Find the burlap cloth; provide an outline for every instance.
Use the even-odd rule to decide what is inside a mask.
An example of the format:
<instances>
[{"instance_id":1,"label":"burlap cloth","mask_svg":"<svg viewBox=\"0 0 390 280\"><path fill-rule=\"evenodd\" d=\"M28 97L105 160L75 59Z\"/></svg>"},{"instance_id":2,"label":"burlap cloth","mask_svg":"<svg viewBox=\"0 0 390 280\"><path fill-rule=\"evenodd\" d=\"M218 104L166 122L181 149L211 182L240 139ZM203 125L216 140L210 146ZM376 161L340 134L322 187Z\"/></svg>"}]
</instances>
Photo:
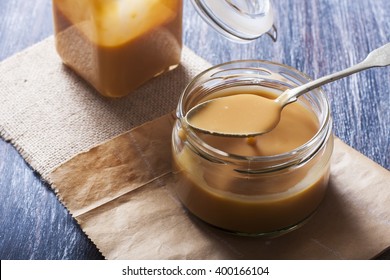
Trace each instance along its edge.
<instances>
[{"instance_id":1,"label":"burlap cloth","mask_svg":"<svg viewBox=\"0 0 390 280\"><path fill-rule=\"evenodd\" d=\"M374 256L390 244L390 173L337 139L332 162L330 186L325 199L315 216L301 229L281 237L273 239L243 238L225 234L205 225L187 214L178 201L172 189L174 183L171 171L170 136L173 119L169 113L175 108L180 94L192 77L210 65L185 47L183 54L182 65L175 70L153 80L128 97L117 100L103 98L64 66L55 52L53 38L50 38L0 63L0 132L2 137L13 144L25 159L53 188L63 203L107 259L367 259Z\"/></svg>"}]
</instances>

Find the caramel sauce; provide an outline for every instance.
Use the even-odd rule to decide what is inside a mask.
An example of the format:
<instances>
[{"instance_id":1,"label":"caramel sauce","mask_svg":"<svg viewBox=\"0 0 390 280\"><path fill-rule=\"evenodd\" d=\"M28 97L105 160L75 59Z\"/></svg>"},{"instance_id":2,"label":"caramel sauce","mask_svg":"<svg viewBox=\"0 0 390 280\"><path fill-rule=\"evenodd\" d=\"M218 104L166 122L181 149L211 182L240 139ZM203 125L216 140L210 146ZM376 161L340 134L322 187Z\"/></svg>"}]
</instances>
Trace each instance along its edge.
<instances>
[{"instance_id":1,"label":"caramel sauce","mask_svg":"<svg viewBox=\"0 0 390 280\"><path fill-rule=\"evenodd\" d=\"M322 161L323 151L314 156L311 160L286 170L254 175L243 174L234 170L237 166L233 167L228 164L218 164L197 155L185 144L182 150L173 156L177 172L177 192L182 202L190 211L203 220L213 225L230 231L250 234L275 232L299 224L315 211L323 198L329 177L329 164ZM319 125L315 114L297 101L283 109L279 124L270 132L259 136L248 138L240 138L224 137L199 133L199 137L210 146L233 155L248 156L275 156L289 152L303 145L313 138L319 129ZM271 92L255 90L251 88L242 88L220 93L230 95L239 93L236 97L236 102L240 102L239 94L245 92L245 94L258 94L265 97L274 99L275 95ZM255 168L255 164L260 167L262 163L251 163L249 158L247 168ZM255 120L262 117L260 113ZM241 109L245 111L245 105ZM245 171L245 166L241 168Z\"/></svg>"},{"instance_id":2,"label":"caramel sauce","mask_svg":"<svg viewBox=\"0 0 390 280\"><path fill-rule=\"evenodd\" d=\"M282 107L279 103L271 99L265 98L259 95L242 93L238 95L233 95L212 99L201 104L187 116L187 121L192 127L211 134L218 134L224 136L228 135L235 136L244 136L262 134L270 131L275 128L280 118Z\"/></svg>"},{"instance_id":3,"label":"caramel sauce","mask_svg":"<svg viewBox=\"0 0 390 280\"><path fill-rule=\"evenodd\" d=\"M207 134L199 134L206 143L216 148L229 153L244 156L269 156L276 155L291 151L309 141L317 133L319 126L315 114L299 103L292 103L285 107L281 112L277 109L274 101L276 94L270 91L256 89L256 87L244 86L217 91L218 93L214 97L223 102L205 110L201 110L195 115L197 118L197 123L199 127L214 127L221 124L222 128L215 128L219 130L226 130L240 133L244 132L245 128L253 129L263 122L268 123L269 118L275 118L275 115L280 115L280 120L276 127L269 132L255 137L244 138L216 136ZM226 103L230 103L234 101L234 108L221 118L221 106ZM233 98L229 101L225 102L223 97ZM272 116L267 118L267 114ZM263 103L261 104L252 104L254 103Z\"/></svg>"}]
</instances>

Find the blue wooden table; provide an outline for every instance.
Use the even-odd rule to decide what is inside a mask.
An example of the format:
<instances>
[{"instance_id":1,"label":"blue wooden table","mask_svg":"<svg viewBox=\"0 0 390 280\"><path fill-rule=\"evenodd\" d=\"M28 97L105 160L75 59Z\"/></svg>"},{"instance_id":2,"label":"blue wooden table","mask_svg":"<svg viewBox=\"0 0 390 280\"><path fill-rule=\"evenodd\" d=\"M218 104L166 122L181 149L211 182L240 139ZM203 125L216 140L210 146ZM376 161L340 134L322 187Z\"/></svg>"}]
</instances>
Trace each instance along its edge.
<instances>
[{"instance_id":1,"label":"blue wooden table","mask_svg":"<svg viewBox=\"0 0 390 280\"><path fill-rule=\"evenodd\" d=\"M227 40L210 28L196 13L189 0L185 0L184 27L184 43L199 55L214 64L232 60L252 58L270 60L290 65L314 78L342 69L362 60L369 51L390 41L390 0L331 0L303 1L296 0L274 1L279 39L275 44L266 35L249 44L238 44ZM0 259L103 259L95 245L85 235L77 224L57 199L52 191L24 161L12 145L0 139ZM367 70L366 71L324 87L328 94L331 102L335 134L345 142L385 168L390 170L390 68ZM0 0L0 61L53 34L53 29L50 0ZM385 253L378 257L390 259L390 253Z\"/></svg>"}]
</instances>

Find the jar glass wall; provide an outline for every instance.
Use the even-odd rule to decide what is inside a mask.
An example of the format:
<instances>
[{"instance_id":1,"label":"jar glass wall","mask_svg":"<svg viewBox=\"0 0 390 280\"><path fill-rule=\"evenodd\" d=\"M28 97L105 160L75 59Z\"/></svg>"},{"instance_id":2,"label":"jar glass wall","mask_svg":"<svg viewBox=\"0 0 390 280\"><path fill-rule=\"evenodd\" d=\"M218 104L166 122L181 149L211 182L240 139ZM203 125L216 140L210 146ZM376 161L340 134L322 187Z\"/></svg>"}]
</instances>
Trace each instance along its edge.
<instances>
[{"instance_id":1,"label":"jar glass wall","mask_svg":"<svg viewBox=\"0 0 390 280\"><path fill-rule=\"evenodd\" d=\"M296 105L308 111L315 118L316 128L312 137L299 146L281 153L266 155L236 153L229 149L231 139L213 140L213 135L205 137L199 132L192 130L186 123L184 118L188 110L198 103L227 93L230 89L234 89L253 88L272 93L276 96L285 90L307 82L310 78L290 67L270 62L254 61L237 61L215 66L198 75L183 92L177 108L177 118L172 135L173 155L177 193L184 206L192 213L207 223L221 229L238 234L251 235L278 235L289 231L302 225L318 208L324 196L328 184L330 159L333 148L333 142L329 104L325 95L320 88L300 97ZM218 146L213 143L223 143Z\"/></svg>"}]
</instances>

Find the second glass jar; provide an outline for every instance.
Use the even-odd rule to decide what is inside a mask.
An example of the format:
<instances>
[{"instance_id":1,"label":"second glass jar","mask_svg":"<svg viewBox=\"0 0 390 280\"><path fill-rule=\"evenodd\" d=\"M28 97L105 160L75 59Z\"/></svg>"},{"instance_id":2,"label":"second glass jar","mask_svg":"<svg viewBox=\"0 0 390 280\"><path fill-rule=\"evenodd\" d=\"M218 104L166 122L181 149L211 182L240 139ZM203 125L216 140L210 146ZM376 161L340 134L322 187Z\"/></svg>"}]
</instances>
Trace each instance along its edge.
<instances>
[{"instance_id":1,"label":"second glass jar","mask_svg":"<svg viewBox=\"0 0 390 280\"><path fill-rule=\"evenodd\" d=\"M56 44L57 51L63 62L88 82L103 95L109 97L123 97L151 78L176 67L180 62L182 46L182 0L155 0L151 1L135 0L53 0L53 9Z\"/></svg>"}]
</instances>

